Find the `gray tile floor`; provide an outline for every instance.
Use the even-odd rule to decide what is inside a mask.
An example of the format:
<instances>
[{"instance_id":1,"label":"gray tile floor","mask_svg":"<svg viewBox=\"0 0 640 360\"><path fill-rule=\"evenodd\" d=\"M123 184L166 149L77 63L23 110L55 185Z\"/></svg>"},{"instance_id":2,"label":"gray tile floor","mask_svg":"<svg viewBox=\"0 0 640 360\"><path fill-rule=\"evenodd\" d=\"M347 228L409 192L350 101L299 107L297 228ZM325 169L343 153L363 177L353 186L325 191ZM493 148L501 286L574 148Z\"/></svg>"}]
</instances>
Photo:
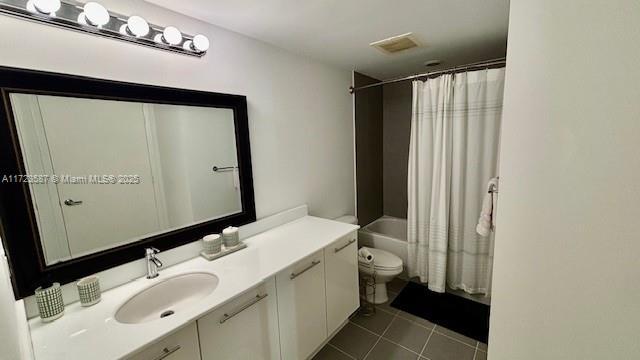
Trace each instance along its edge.
<instances>
[{"instance_id":1,"label":"gray tile floor","mask_svg":"<svg viewBox=\"0 0 640 360\"><path fill-rule=\"evenodd\" d=\"M405 284L400 280L395 280L388 286L390 302L378 306L376 313L372 316L366 317L359 314L354 315L341 331L336 334L319 352L313 359L322 360L364 359L369 360L487 360L487 345L420 318L388 306Z\"/></svg>"}]
</instances>

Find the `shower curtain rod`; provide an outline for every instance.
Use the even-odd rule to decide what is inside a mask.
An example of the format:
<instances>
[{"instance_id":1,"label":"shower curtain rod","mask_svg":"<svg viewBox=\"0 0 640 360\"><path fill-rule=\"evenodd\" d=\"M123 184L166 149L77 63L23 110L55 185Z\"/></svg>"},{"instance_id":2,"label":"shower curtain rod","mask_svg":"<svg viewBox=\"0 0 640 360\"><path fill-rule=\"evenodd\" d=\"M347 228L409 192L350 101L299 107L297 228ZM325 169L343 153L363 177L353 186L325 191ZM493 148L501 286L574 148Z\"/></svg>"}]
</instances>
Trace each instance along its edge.
<instances>
[{"instance_id":1,"label":"shower curtain rod","mask_svg":"<svg viewBox=\"0 0 640 360\"><path fill-rule=\"evenodd\" d=\"M349 86L349 92L352 94L357 91L392 83L412 80L420 78L429 77L449 73L453 73L470 70L470 69L490 67L504 65L506 65L506 58L502 57L463 65L455 66L450 68L419 74L386 80L371 84L358 87Z\"/></svg>"}]
</instances>

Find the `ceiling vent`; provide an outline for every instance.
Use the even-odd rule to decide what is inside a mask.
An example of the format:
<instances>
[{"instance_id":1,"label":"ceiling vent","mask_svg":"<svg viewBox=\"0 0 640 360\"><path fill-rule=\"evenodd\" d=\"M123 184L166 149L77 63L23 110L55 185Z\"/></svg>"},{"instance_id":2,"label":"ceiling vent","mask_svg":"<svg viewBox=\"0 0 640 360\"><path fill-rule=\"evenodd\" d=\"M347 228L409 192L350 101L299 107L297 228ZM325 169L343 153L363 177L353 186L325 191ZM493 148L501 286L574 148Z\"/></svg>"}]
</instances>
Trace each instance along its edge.
<instances>
[{"instance_id":1,"label":"ceiling vent","mask_svg":"<svg viewBox=\"0 0 640 360\"><path fill-rule=\"evenodd\" d=\"M420 46L418 42L415 38L412 33L404 34L392 37L382 40L371 43L370 45L387 54L391 54L396 53Z\"/></svg>"}]
</instances>

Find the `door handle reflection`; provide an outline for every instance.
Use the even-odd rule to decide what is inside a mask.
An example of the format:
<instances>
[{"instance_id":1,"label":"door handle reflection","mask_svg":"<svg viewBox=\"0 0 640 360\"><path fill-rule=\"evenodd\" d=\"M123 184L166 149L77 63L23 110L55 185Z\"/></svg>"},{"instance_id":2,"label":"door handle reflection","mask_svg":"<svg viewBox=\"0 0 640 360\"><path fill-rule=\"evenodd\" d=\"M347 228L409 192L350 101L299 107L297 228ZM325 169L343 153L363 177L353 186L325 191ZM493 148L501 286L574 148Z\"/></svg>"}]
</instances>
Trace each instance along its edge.
<instances>
[{"instance_id":1,"label":"door handle reflection","mask_svg":"<svg viewBox=\"0 0 640 360\"><path fill-rule=\"evenodd\" d=\"M70 206L75 206L80 205L84 202L82 201L76 201L72 199L66 199L64 202L65 205Z\"/></svg>"}]
</instances>

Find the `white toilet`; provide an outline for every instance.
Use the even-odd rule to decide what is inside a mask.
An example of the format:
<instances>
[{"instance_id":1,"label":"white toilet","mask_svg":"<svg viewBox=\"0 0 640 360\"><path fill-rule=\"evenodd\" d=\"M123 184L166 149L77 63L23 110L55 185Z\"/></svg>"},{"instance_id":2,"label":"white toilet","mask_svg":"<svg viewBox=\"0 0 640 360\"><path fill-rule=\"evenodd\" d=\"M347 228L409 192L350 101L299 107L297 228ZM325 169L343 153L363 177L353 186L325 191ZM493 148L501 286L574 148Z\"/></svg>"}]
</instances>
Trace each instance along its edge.
<instances>
[{"instance_id":1,"label":"white toilet","mask_svg":"<svg viewBox=\"0 0 640 360\"><path fill-rule=\"evenodd\" d=\"M387 287L386 284L398 275L402 273L403 269L403 263L401 258L389 252L384 250L367 247L374 258L373 265L359 258L359 271L364 274L371 275L375 270L375 291L367 291L367 301L377 304L381 304L388 301ZM334 220L346 223L357 224L357 218L350 215L345 215Z\"/></svg>"},{"instance_id":2,"label":"white toilet","mask_svg":"<svg viewBox=\"0 0 640 360\"><path fill-rule=\"evenodd\" d=\"M373 248L367 248L374 258L372 266L361 258L359 258L359 271L364 274L371 275L375 270L375 291L367 291L367 301L377 304L381 304L388 301L387 288L387 283L400 274L403 270L403 262L399 257L387 251Z\"/></svg>"}]
</instances>

